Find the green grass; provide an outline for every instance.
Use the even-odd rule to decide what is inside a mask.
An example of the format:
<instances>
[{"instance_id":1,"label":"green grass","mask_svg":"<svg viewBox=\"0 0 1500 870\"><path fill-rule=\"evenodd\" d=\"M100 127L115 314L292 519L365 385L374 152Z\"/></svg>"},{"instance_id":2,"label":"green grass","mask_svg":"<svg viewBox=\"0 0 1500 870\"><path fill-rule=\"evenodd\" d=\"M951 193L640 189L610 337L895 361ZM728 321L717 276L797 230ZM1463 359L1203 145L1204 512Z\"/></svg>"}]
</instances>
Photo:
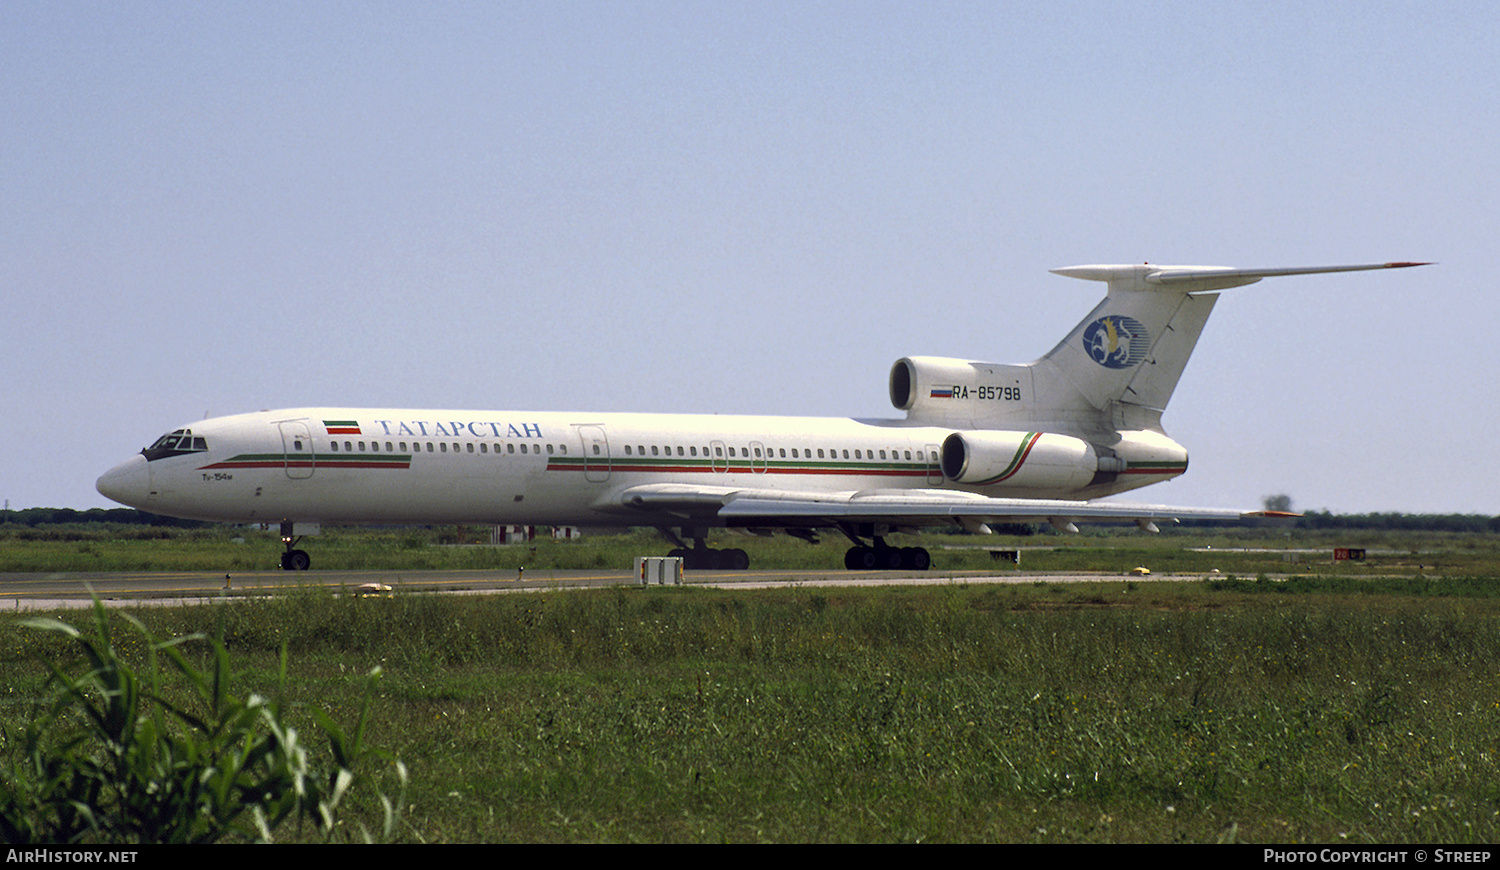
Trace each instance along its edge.
<instances>
[{"instance_id":1,"label":"green grass","mask_svg":"<svg viewBox=\"0 0 1500 870\"><path fill-rule=\"evenodd\" d=\"M1288 596L1209 582L1053 584L854 590L731 591L635 588L477 597L420 596L359 600L313 591L215 606L136 611L157 637L198 632L223 639L240 685L276 688L281 648L289 650L288 714L355 720L371 668L383 668L366 739L402 760L411 773L401 838L416 841L797 841L1038 841L1491 842L1500 836L1500 609L1494 598L1411 595L1358 578ZM0 625L0 722L9 734L41 689L43 658L67 653L59 639L6 618ZM377 808L350 806L351 822L379 823ZM187 657L212 655L205 641L180 646Z\"/></svg>"},{"instance_id":2,"label":"green grass","mask_svg":"<svg viewBox=\"0 0 1500 870\"><path fill-rule=\"evenodd\" d=\"M1121 575L1140 565L1160 573L1259 575L1268 574L1375 576L1389 574L1500 577L1500 537L1482 534L1390 532L1291 532L1247 527L1212 530L1169 529L1160 535L1092 529L1076 535L1042 534L1021 537L954 535L893 536L892 544L920 544L932 550L935 571L1017 571L1016 566L993 560L988 550L1022 549L1022 569L1031 572L1102 571ZM299 544L310 553L316 570L438 570L471 569L513 571L517 568L575 570L629 568L637 555L665 555L670 546L656 532L640 531L622 535L591 535L572 541L539 540L526 545L490 546L487 527L448 527L389 529L331 527ZM163 571L229 572L278 569L282 547L276 532L223 526L186 530L103 524L37 527L0 523L0 572ZM745 548L754 568L841 570L847 540L829 535L816 547L785 536L767 538L717 533L712 546ZM1332 562L1334 547L1362 547L1372 551L1367 562Z\"/></svg>"}]
</instances>

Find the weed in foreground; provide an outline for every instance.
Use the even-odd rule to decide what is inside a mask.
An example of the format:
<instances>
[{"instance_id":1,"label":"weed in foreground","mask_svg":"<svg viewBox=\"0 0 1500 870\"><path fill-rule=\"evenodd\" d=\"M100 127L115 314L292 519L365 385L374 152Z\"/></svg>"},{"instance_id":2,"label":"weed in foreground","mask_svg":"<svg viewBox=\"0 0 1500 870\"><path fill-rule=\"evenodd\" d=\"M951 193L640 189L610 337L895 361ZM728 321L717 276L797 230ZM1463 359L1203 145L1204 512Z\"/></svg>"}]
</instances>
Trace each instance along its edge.
<instances>
[{"instance_id":1,"label":"weed in foreground","mask_svg":"<svg viewBox=\"0 0 1500 870\"><path fill-rule=\"evenodd\" d=\"M228 691L229 659L222 643L211 642L211 663L206 671L193 667L180 648L198 635L157 642L134 617L123 615L147 651L149 666L140 674L127 662L111 635L104 607L95 599L93 635L53 618L26 620L22 625L67 636L82 655L81 665L50 664L49 696L14 740L4 734L8 787L0 798L0 833L8 843L209 843L223 840L269 842L288 824L292 838L346 839L339 815L357 792L368 792L381 807L382 823L376 833L359 823L360 839L390 838L400 815L406 769L393 762L402 789L393 801L363 770L385 755L364 743L374 672L356 728L347 733L318 710L311 711L317 728L328 740L331 758L321 760L288 722L282 704L254 694L239 699ZM165 678L158 657L164 657L186 685ZM287 657L283 651L280 678L285 686Z\"/></svg>"}]
</instances>

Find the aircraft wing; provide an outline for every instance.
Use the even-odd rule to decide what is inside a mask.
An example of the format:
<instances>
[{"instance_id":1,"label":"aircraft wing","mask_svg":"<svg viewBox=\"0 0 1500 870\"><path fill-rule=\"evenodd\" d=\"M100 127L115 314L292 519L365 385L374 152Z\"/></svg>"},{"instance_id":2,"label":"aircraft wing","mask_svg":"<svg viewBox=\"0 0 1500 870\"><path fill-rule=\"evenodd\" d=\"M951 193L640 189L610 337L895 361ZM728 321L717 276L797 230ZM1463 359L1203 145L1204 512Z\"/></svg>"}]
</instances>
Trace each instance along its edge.
<instances>
[{"instance_id":1,"label":"aircraft wing","mask_svg":"<svg viewBox=\"0 0 1500 870\"><path fill-rule=\"evenodd\" d=\"M684 515L714 516L729 525L767 527L835 526L844 523L871 523L901 526L923 526L957 524L973 529L992 523L1047 522L1062 528L1078 523L1136 523L1145 527L1157 522L1175 522L1185 519L1231 521L1255 517L1294 516L1275 512L1165 506L1104 500L1082 501L985 497L971 493L942 490L912 490L880 489L829 493L698 486L682 484L650 484L627 488L618 495L620 506L646 511L660 511Z\"/></svg>"}]
</instances>

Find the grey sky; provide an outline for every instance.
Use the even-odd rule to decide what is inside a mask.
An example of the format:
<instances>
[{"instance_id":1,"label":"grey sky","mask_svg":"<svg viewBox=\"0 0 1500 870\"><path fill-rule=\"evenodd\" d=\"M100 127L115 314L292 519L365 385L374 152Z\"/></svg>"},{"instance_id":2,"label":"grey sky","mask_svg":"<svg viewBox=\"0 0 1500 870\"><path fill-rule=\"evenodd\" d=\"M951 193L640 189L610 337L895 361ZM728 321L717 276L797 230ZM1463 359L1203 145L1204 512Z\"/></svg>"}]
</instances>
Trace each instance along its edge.
<instances>
[{"instance_id":1,"label":"grey sky","mask_svg":"<svg viewBox=\"0 0 1500 870\"><path fill-rule=\"evenodd\" d=\"M1490 436L1498 428L1495 268L1500 7L1489 3L254 3L0 3L0 340L8 369L0 385L0 494L12 507L109 505L92 487L96 476L166 431L207 415L303 405L898 416L885 395L890 363L912 353L1023 363L1049 350L1097 301L1103 286L1049 275L1052 266L1143 261L1253 267L1435 259L1423 270L1275 279L1224 294L1163 422L1193 456L1186 476L1136 493L1140 500L1204 506L1256 506L1265 493L1288 492L1300 509L1500 513Z\"/></svg>"}]
</instances>

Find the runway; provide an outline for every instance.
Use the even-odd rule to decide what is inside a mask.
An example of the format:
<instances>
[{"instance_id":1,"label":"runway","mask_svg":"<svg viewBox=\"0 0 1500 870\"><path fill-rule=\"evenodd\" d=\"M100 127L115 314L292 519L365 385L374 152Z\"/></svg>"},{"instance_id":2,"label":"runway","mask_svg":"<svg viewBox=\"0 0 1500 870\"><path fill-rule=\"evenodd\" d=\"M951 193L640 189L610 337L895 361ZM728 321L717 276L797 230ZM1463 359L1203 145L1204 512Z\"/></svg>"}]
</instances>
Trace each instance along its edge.
<instances>
[{"instance_id":1,"label":"runway","mask_svg":"<svg viewBox=\"0 0 1500 870\"><path fill-rule=\"evenodd\" d=\"M642 585L633 570L568 571L540 569L521 573L486 570L434 571L389 571L239 572L228 575L200 572L0 573L0 611L54 610L86 606L94 594L110 605L187 604L321 587L338 593L359 594L360 587L375 583L390 587L390 594L431 593L473 594L526 592ZM1007 583L1061 583L1203 579L1197 575L1153 575L1148 577L1098 573L1057 574L1014 572L875 572L792 570L764 570L760 571L693 571L685 573L683 585L727 589L898 586Z\"/></svg>"}]
</instances>

